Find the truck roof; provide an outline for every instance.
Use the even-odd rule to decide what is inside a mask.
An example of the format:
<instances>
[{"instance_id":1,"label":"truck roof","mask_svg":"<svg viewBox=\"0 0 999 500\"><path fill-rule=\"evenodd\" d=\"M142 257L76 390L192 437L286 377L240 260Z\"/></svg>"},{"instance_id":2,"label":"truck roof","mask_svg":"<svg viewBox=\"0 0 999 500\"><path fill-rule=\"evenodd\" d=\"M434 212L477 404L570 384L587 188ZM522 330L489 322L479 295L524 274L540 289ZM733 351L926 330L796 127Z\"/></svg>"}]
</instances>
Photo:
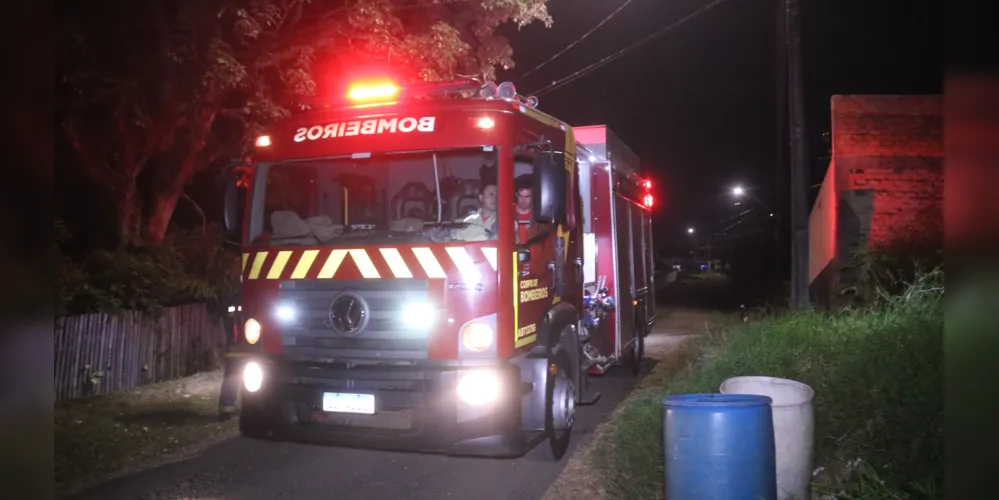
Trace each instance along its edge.
<instances>
[{"instance_id":1,"label":"truck roof","mask_svg":"<svg viewBox=\"0 0 999 500\"><path fill-rule=\"evenodd\" d=\"M590 126L573 127L575 137L577 142L599 158L603 158L610 163L612 169L616 172L628 175L639 175L639 160L636 154L606 125L592 125Z\"/></svg>"}]
</instances>

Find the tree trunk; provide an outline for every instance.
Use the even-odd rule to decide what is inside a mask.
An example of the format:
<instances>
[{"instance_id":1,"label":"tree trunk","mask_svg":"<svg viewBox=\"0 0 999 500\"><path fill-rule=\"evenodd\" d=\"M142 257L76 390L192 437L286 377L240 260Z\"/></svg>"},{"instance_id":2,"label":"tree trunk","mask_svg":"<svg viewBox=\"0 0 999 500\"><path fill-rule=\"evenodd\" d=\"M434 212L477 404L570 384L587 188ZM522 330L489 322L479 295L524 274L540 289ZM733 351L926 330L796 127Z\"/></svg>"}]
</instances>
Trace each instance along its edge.
<instances>
[{"instance_id":1,"label":"tree trunk","mask_svg":"<svg viewBox=\"0 0 999 500\"><path fill-rule=\"evenodd\" d=\"M133 244L138 243L139 227L142 218L141 209L141 200L135 182L124 185L120 195L116 201L118 240L117 245L119 248L126 247Z\"/></svg>"},{"instance_id":2,"label":"tree trunk","mask_svg":"<svg viewBox=\"0 0 999 500\"><path fill-rule=\"evenodd\" d=\"M183 184L180 187L172 186L168 189L157 192L153 201L152 209L148 218L145 224L145 241L147 244L156 245L162 244L168 232L169 226L178 201L183 192Z\"/></svg>"},{"instance_id":3,"label":"tree trunk","mask_svg":"<svg viewBox=\"0 0 999 500\"><path fill-rule=\"evenodd\" d=\"M166 236L179 199L183 196L185 187L193 178L196 172L213 161L214 157L204 146L204 142L200 142L201 148L192 148L191 152L186 154L172 178L160 189L155 192L151 211L145 223L145 243L157 245L162 243Z\"/></svg>"}]
</instances>

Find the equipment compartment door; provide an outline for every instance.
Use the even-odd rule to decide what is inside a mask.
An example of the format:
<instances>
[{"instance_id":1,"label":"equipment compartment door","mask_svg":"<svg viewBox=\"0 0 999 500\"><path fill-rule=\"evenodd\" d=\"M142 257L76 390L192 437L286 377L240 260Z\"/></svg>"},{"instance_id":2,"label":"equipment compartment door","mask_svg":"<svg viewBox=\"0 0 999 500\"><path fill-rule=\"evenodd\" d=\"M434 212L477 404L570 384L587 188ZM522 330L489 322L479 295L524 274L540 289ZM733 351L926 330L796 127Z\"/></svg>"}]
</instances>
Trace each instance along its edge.
<instances>
[{"instance_id":1,"label":"equipment compartment door","mask_svg":"<svg viewBox=\"0 0 999 500\"><path fill-rule=\"evenodd\" d=\"M642 228L644 247L643 259L646 264L646 268L645 275L647 276L648 292L645 302L646 321L651 322L656 319L656 299L655 266L654 251L652 235L652 215L648 212L643 212L642 221Z\"/></svg>"},{"instance_id":2,"label":"equipment compartment door","mask_svg":"<svg viewBox=\"0 0 999 500\"><path fill-rule=\"evenodd\" d=\"M617 249L616 256L617 293L615 298L617 305L618 339L617 354L621 355L623 349L634 337L634 306L633 302L635 298L634 269L634 260L631 214L633 206L629 201L619 196L615 196L614 231Z\"/></svg>"}]
</instances>

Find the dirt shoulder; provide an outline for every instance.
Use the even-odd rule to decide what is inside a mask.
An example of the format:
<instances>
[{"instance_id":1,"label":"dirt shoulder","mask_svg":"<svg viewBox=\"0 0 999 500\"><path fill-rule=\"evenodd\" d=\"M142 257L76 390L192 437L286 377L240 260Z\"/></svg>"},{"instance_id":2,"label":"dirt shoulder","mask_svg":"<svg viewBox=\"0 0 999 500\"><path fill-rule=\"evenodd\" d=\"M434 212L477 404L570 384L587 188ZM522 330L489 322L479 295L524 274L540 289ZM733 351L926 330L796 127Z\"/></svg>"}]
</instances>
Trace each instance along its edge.
<instances>
[{"instance_id":1,"label":"dirt shoulder","mask_svg":"<svg viewBox=\"0 0 999 500\"><path fill-rule=\"evenodd\" d=\"M62 403L55 408L55 488L58 496L68 495L112 478L188 457L219 441L238 434L236 421L220 422L217 417L218 399L222 378L221 369L167 382L142 387L132 390Z\"/></svg>"},{"instance_id":2,"label":"dirt shoulder","mask_svg":"<svg viewBox=\"0 0 999 500\"><path fill-rule=\"evenodd\" d=\"M542 500L607 500L611 498L605 487L606 481L596 459L602 448L606 446L608 430L612 427L625 406L642 388L658 384L685 368L699 354L694 341L700 335L711 335L724 324L733 321L732 316L708 310L684 308L663 310L657 313L658 321L646 339L645 357L657 360L656 366L643 379L628 398L621 402L607 420L597 427L591 440L573 455L559 476L548 489Z\"/></svg>"}]
</instances>

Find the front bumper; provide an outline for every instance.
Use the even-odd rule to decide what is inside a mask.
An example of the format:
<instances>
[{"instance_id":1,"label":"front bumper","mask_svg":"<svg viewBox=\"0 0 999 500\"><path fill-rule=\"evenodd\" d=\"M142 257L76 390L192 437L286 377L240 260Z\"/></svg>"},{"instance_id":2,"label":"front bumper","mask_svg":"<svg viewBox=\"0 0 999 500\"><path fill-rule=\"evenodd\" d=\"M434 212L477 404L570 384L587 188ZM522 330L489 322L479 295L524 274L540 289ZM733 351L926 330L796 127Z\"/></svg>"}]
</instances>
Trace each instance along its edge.
<instances>
[{"instance_id":1,"label":"front bumper","mask_svg":"<svg viewBox=\"0 0 999 500\"><path fill-rule=\"evenodd\" d=\"M543 439L543 432L524 430L521 403L524 395L533 391L533 384L523 383L520 368L507 363L478 367L466 367L430 363L419 366L366 365L362 366L305 364L253 358L265 368L262 389L253 393L243 390L243 407L249 407L266 420L276 436L286 439L352 447L441 452L451 454L508 457L521 455ZM487 405L473 406L458 398L458 381L473 370L491 370L500 381L497 397ZM371 415L323 412L322 401L324 392L369 394L375 397L375 413Z\"/></svg>"}]
</instances>

